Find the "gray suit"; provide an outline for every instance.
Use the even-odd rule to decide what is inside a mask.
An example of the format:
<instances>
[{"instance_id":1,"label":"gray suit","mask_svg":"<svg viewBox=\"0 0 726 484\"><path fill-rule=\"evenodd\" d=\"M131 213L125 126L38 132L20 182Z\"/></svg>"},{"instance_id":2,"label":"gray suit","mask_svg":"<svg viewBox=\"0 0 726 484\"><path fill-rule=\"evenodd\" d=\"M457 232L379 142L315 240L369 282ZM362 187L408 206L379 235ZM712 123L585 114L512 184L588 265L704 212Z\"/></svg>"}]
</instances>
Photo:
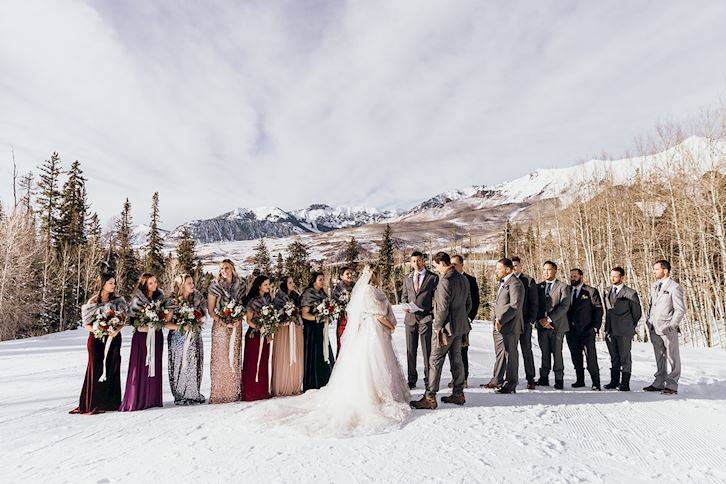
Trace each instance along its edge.
<instances>
[{"instance_id":1,"label":"gray suit","mask_svg":"<svg viewBox=\"0 0 726 484\"><path fill-rule=\"evenodd\" d=\"M632 360L631 356L632 340L635 333L635 329L642 315L641 305L637 292L624 284L621 289L615 294L612 286L607 289L604 295L605 309L605 339L610 354L612 371L621 371L625 373L630 373L632 368Z\"/></svg>"},{"instance_id":2,"label":"gray suit","mask_svg":"<svg viewBox=\"0 0 726 484\"><path fill-rule=\"evenodd\" d=\"M496 356L494 371L493 382L497 384L502 384L503 388L509 390L516 389L518 381L518 369L519 357L518 350L519 338L523 331L523 309L525 301L525 288L521 281L513 274L498 288L494 308L494 319L502 325L501 330L497 331L495 323L493 329L493 334Z\"/></svg>"},{"instance_id":3,"label":"gray suit","mask_svg":"<svg viewBox=\"0 0 726 484\"><path fill-rule=\"evenodd\" d=\"M652 385L657 388L666 388L677 391L681 368L678 339L679 327L685 315L684 293L682 287L672 279L668 278L663 281L657 282L650 289L650 306L647 323L655 354L657 370L655 374L655 379ZM667 372L667 365L671 366L671 371Z\"/></svg>"},{"instance_id":4,"label":"gray suit","mask_svg":"<svg viewBox=\"0 0 726 484\"><path fill-rule=\"evenodd\" d=\"M564 378L564 363L562 351L564 336L569 329L569 324L567 315L571 302L571 287L557 279L550 283L549 292L547 289L548 281L539 282L539 309L538 320L548 318L555 329L546 329L538 322L537 326L539 343L542 357L540 371L540 378L548 380L550 369L554 370L555 380L561 382Z\"/></svg>"},{"instance_id":5,"label":"gray suit","mask_svg":"<svg viewBox=\"0 0 726 484\"><path fill-rule=\"evenodd\" d=\"M464 372L461 352L462 336L468 332L470 328L468 313L471 307L471 300L469 282L467 278L452 267L439 278L434 298L434 311L432 348L429 365L429 376L426 395L433 398L438 393L443 364L448 353L453 377L453 395L463 395L464 379Z\"/></svg>"},{"instance_id":6,"label":"gray suit","mask_svg":"<svg viewBox=\"0 0 726 484\"><path fill-rule=\"evenodd\" d=\"M419 341L421 346L424 365L424 385L428 384L429 363L431 351L433 311L433 298L438 282L438 275L426 270L418 291L415 290L414 277L413 271L404 281L401 297L401 303L413 302L423 310L419 312L406 314L404 319L406 334L408 384L412 386L416 385L418 379L417 364L417 356Z\"/></svg>"}]
</instances>

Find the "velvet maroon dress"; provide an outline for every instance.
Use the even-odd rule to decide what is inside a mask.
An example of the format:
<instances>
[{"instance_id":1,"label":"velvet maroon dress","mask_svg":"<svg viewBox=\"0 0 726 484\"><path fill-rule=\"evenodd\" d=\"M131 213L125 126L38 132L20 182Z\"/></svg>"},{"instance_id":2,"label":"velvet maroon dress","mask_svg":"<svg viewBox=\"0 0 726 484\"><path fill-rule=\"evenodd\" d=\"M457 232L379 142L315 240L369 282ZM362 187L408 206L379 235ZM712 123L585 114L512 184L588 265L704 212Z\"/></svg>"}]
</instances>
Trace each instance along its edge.
<instances>
[{"instance_id":1,"label":"velvet maroon dress","mask_svg":"<svg viewBox=\"0 0 726 484\"><path fill-rule=\"evenodd\" d=\"M262 337L259 331L248 327L244 340L244 355L242 371L242 400L247 401L252 401L266 399L270 398L269 385L269 371L270 345L266 338ZM247 305L247 309L255 312L259 312L263 306L273 304L269 294L252 299ZM260 347L262 344L262 351L260 356Z\"/></svg>"}]
</instances>

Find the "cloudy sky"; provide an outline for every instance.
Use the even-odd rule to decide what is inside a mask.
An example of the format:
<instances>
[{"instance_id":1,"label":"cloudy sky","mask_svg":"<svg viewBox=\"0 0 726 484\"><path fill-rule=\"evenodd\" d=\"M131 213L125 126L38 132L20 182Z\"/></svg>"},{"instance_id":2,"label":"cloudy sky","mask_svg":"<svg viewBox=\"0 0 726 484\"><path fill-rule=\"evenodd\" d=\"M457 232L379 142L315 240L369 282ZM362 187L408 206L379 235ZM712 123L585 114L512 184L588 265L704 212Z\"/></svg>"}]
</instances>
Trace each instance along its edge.
<instances>
[{"instance_id":1,"label":"cloudy sky","mask_svg":"<svg viewBox=\"0 0 726 484\"><path fill-rule=\"evenodd\" d=\"M462 186L505 181L541 167L566 166L604 151L618 155L631 147L635 136L649 133L657 123L689 116L726 94L726 1L536 2L434 1L154 1L3 0L0 6L0 171L0 200L11 202L9 147L13 145L20 171L28 171L56 150L66 163L78 158L86 171L93 208L106 220L119 211L124 197L130 197L137 222L146 222L152 191L160 191L163 226L170 228L189 219L214 216L235 207L270 205L296 209L314 202L406 208L435 193Z\"/></svg>"}]
</instances>

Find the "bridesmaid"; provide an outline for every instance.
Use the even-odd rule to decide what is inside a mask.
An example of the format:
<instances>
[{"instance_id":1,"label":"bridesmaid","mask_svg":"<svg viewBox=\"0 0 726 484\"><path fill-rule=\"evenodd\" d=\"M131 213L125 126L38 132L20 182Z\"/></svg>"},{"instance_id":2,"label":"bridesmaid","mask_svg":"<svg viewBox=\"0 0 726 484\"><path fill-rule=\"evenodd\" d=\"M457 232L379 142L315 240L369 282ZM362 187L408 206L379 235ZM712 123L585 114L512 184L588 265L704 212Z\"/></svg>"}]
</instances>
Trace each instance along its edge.
<instances>
[{"instance_id":1,"label":"bridesmaid","mask_svg":"<svg viewBox=\"0 0 726 484\"><path fill-rule=\"evenodd\" d=\"M232 300L242 306L246 284L243 279L237 276L234 265L231 260L226 259L221 262L217 279L213 280L209 288L208 303L209 314L213 321L212 330L210 374L211 372L211 387L209 403L226 403L240 400L241 394L240 352L242 341L242 317L235 321L225 321L221 314L223 307ZM229 344L235 326L237 329L235 334L232 358L230 363L230 351Z\"/></svg>"},{"instance_id":2,"label":"bridesmaid","mask_svg":"<svg viewBox=\"0 0 726 484\"><path fill-rule=\"evenodd\" d=\"M268 371L270 351L269 341L261 335L257 328L256 319L263 306L272 305L270 294L271 286L270 280L267 276L261 275L255 278L245 300L245 305L247 309L246 318L249 327L245 336L244 358L242 372L242 392L244 401L252 401L270 398L269 387L269 371ZM262 346L260 355L260 345Z\"/></svg>"},{"instance_id":3,"label":"bridesmaid","mask_svg":"<svg viewBox=\"0 0 726 484\"><path fill-rule=\"evenodd\" d=\"M120 381L121 367L121 356L120 351L122 339L121 328L113 332L102 340L95 337L93 333L93 324L95 316L99 310L113 309L121 322L125 319L128 307L124 299L115 294L116 282L115 277L109 273L102 273L96 280L96 294L81 308L83 327L89 331L89 336L87 341L88 361L84 383L82 388L78 407L71 411L72 414L94 414L117 410L121 402L121 385ZM105 357L106 338L112 338L107 355ZM105 361L106 378L104 382L99 381L104 369Z\"/></svg>"},{"instance_id":4,"label":"bridesmaid","mask_svg":"<svg viewBox=\"0 0 726 484\"><path fill-rule=\"evenodd\" d=\"M134 411L163 406L162 393L162 371L163 331L159 329L155 330L153 346L147 349L147 339L149 328L145 326L136 328L132 338L126 386L123 402L120 407L120 411ZM164 294L158 287L158 282L156 276L150 273L143 273L139 280L137 288L131 299L129 320L133 323L139 316L141 311L150 304L157 301L165 301ZM146 365L147 351L153 351L153 361ZM172 316L172 312L170 311L163 317L166 322L165 327L167 327Z\"/></svg>"},{"instance_id":5,"label":"bridesmaid","mask_svg":"<svg viewBox=\"0 0 726 484\"><path fill-rule=\"evenodd\" d=\"M334 362L332 350L328 342L328 361L326 361L324 353L325 335L327 317L319 323L314 313L314 308L326 299L327 295L324 290L324 274L315 271L311 276L310 283L303 293L301 298L302 316L304 323L304 367L303 392L312 389L319 389L327 384L331 374Z\"/></svg>"},{"instance_id":6,"label":"bridesmaid","mask_svg":"<svg viewBox=\"0 0 726 484\"><path fill-rule=\"evenodd\" d=\"M170 330L168 334L168 365L169 381L174 400L176 405L191 405L204 403L206 399L200 392L203 369L203 341L200 333L195 333L190 336L191 340L187 350L186 363L184 369L184 347L187 334L180 332L177 324L172 323L168 326ZM196 290L192 276L188 274L183 274L176 277L174 281L174 297L172 301L175 310L183 304L187 304L206 319L206 302L202 294Z\"/></svg>"},{"instance_id":7,"label":"bridesmaid","mask_svg":"<svg viewBox=\"0 0 726 484\"><path fill-rule=\"evenodd\" d=\"M338 303L342 304L341 298L344 297L350 298L350 294L353 288L354 282L354 270L349 267L343 267L340 280L333 290L332 293L332 298ZM336 334L337 346L337 351L336 355L339 357L341 349L341 341L347 322L347 316L344 311L337 322Z\"/></svg>"},{"instance_id":8,"label":"bridesmaid","mask_svg":"<svg viewBox=\"0 0 726 484\"><path fill-rule=\"evenodd\" d=\"M303 330L300 324L279 326L275 335L272 357L272 368L271 393L275 396L289 396L301 394L301 389L304 365L304 357ZM281 281L280 287L276 294L273 304L278 311L282 310L286 303L291 301L295 304L297 312L293 317L299 322L300 306L300 296L296 291L293 278L289 276L284 276ZM291 352L291 337L294 333L294 344L293 349L296 361L292 363Z\"/></svg>"}]
</instances>

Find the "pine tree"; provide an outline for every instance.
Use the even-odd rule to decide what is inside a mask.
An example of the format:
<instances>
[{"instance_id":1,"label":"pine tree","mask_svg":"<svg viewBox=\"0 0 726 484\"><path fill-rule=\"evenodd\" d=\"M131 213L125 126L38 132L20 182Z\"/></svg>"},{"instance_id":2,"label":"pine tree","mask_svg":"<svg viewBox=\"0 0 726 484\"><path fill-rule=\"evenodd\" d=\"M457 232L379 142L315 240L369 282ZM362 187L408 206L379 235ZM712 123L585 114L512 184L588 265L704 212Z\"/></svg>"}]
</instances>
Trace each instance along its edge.
<instances>
[{"instance_id":1,"label":"pine tree","mask_svg":"<svg viewBox=\"0 0 726 484\"><path fill-rule=\"evenodd\" d=\"M259 272L261 274L266 275L269 277L271 273L271 261L269 252L266 246L264 238L261 238L258 244L255 248L255 255L254 257L255 267Z\"/></svg>"},{"instance_id":2,"label":"pine tree","mask_svg":"<svg viewBox=\"0 0 726 484\"><path fill-rule=\"evenodd\" d=\"M58 236L58 245L67 244L72 247L77 247L85 243L85 227L87 207L85 184L86 180L81 169L79 161L74 161L70 169L67 173L68 177L63 185L62 198L60 209Z\"/></svg>"},{"instance_id":3,"label":"pine tree","mask_svg":"<svg viewBox=\"0 0 726 484\"><path fill-rule=\"evenodd\" d=\"M284 262L282 254L279 251L276 257L275 276L276 281L280 282L285 274Z\"/></svg>"},{"instance_id":4,"label":"pine tree","mask_svg":"<svg viewBox=\"0 0 726 484\"><path fill-rule=\"evenodd\" d=\"M380 243L378 257L378 266L383 288L392 301L394 299L393 290L391 286L393 270L394 268L394 250L392 236L392 230L389 224L387 224L383 234L383 237Z\"/></svg>"},{"instance_id":5,"label":"pine tree","mask_svg":"<svg viewBox=\"0 0 726 484\"><path fill-rule=\"evenodd\" d=\"M147 271L160 276L163 274L165 267L165 258L163 252L163 242L159 230L159 196L158 192L154 192L152 199L152 206L151 210L149 234L147 239L146 250L145 267Z\"/></svg>"},{"instance_id":6,"label":"pine tree","mask_svg":"<svg viewBox=\"0 0 726 484\"><path fill-rule=\"evenodd\" d=\"M48 250L56 242L60 224L58 214L61 203L61 193L59 190L59 179L61 171L61 167L60 156L55 151L49 159L45 160L40 169L40 175L38 183L39 195L37 199L38 206L38 210L41 216L41 233L43 236L46 249L46 259Z\"/></svg>"},{"instance_id":7,"label":"pine tree","mask_svg":"<svg viewBox=\"0 0 726 484\"><path fill-rule=\"evenodd\" d=\"M33 214L32 203L32 199L35 193L34 178L32 171L21 177L18 183L18 187L22 195L18 205L23 209L26 214Z\"/></svg>"},{"instance_id":8,"label":"pine tree","mask_svg":"<svg viewBox=\"0 0 726 484\"><path fill-rule=\"evenodd\" d=\"M491 320L491 306L493 294L488 272L485 265L483 265L479 276L479 288L480 304L477 317L486 320Z\"/></svg>"},{"instance_id":9,"label":"pine tree","mask_svg":"<svg viewBox=\"0 0 726 484\"><path fill-rule=\"evenodd\" d=\"M357 267L357 262L360 251L360 249L355 237L351 237L351 239L347 245L344 254L345 265L354 269Z\"/></svg>"},{"instance_id":10,"label":"pine tree","mask_svg":"<svg viewBox=\"0 0 726 484\"><path fill-rule=\"evenodd\" d=\"M285 264L287 274L291 276L299 287L304 287L308 282L312 270L309 258L309 254L307 246L297 237L287 248L288 255Z\"/></svg>"},{"instance_id":11,"label":"pine tree","mask_svg":"<svg viewBox=\"0 0 726 484\"><path fill-rule=\"evenodd\" d=\"M139 263L133 248L131 238L131 229L132 219L130 211L131 207L128 197L124 203L120 218L117 223L116 234L116 272L121 295L129 297L133 291L140 274L139 267Z\"/></svg>"},{"instance_id":12,"label":"pine tree","mask_svg":"<svg viewBox=\"0 0 726 484\"><path fill-rule=\"evenodd\" d=\"M97 213L93 212L88 219L87 227L86 232L88 241L96 243L100 245L101 242L102 232L100 221Z\"/></svg>"},{"instance_id":13,"label":"pine tree","mask_svg":"<svg viewBox=\"0 0 726 484\"><path fill-rule=\"evenodd\" d=\"M196 244L187 226L183 226L176 250L179 264L182 271L188 274L193 274L197 263L197 259L195 249Z\"/></svg>"}]
</instances>

